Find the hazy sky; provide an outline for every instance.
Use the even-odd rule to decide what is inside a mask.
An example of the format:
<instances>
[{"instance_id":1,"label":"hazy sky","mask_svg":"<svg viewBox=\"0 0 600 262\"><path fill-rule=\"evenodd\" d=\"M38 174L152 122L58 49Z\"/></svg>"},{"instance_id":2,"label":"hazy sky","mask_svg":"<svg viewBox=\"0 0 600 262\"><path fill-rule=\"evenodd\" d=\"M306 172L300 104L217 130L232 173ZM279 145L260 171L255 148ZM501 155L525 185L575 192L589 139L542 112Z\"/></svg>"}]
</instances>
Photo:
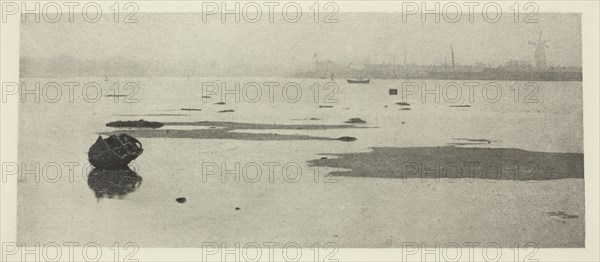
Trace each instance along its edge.
<instances>
[{"instance_id":1,"label":"hazy sky","mask_svg":"<svg viewBox=\"0 0 600 262\"><path fill-rule=\"evenodd\" d=\"M258 23L235 22L221 23L217 18L203 24L201 14L138 14L139 22L131 24L115 23L109 17L95 24L86 22L30 23L21 24L21 56L34 57L47 57L65 55L89 59L102 59L123 57L142 63L159 63L167 65L180 65L194 63L201 65L224 66L237 64L278 68L284 71L306 68L310 70L314 63L313 54L318 53L319 60L330 59L339 62L393 62L402 63L406 45L408 63L425 64L443 64L445 55L450 60L449 45L453 45L457 64L487 63L494 65L502 64L511 59L533 61L534 48L527 41L537 41L539 33L543 33L543 39L549 40L548 61L550 65L582 66L581 16L577 14L538 14L539 22L531 24L513 22L509 16L496 23L478 22L470 23L465 19L454 25L443 20L439 23L432 22L422 23L416 18L403 23L401 14L351 13L338 13L339 22L331 24L313 23L311 16L296 23L290 23L280 20L270 23L265 19Z\"/></svg>"}]
</instances>

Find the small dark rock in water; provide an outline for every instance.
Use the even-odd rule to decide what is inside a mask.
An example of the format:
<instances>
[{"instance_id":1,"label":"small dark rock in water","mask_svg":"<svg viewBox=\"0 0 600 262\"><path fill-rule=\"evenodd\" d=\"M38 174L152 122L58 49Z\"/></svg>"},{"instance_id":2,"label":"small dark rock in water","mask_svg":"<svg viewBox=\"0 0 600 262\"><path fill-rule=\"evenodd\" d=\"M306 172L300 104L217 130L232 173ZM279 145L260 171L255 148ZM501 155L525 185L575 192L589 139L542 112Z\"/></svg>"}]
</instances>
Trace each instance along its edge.
<instances>
[{"instance_id":1,"label":"small dark rock in water","mask_svg":"<svg viewBox=\"0 0 600 262\"><path fill-rule=\"evenodd\" d=\"M183 108L180 110L185 111L201 111L201 109L187 108Z\"/></svg>"},{"instance_id":2,"label":"small dark rock in water","mask_svg":"<svg viewBox=\"0 0 600 262\"><path fill-rule=\"evenodd\" d=\"M111 122L106 124L107 127L124 127L143 128L159 128L163 126L165 124L158 122L152 122L141 119L142 120L134 121L121 121Z\"/></svg>"},{"instance_id":3,"label":"small dark rock in water","mask_svg":"<svg viewBox=\"0 0 600 262\"><path fill-rule=\"evenodd\" d=\"M451 105L450 107L465 108L472 107L469 105Z\"/></svg>"},{"instance_id":4,"label":"small dark rock in water","mask_svg":"<svg viewBox=\"0 0 600 262\"><path fill-rule=\"evenodd\" d=\"M176 199L177 202L182 204L186 202L188 200L184 197L181 197Z\"/></svg>"},{"instance_id":5,"label":"small dark rock in water","mask_svg":"<svg viewBox=\"0 0 600 262\"><path fill-rule=\"evenodd\" d=\"M319 108L333 108L333 106L319 105Z\"/></svg>"},{"instance_id":6,"label":"small dark rock in water","mask_svg":"<svg viewBox=\"0 0 600 262\"><path fill-rule=\"evenodd\" d=\"M410 106L410 104L405 102L399 102L395 104L398 104L396 105L406 106Z\"/></svg>"},{"instance_id":7,"label":"small dark rock in water","mask_svg":"<svg viewBox=\"0 0 600 262\"><path fill-rule=\"evenodd\" d=\"M345 123L358 124L364 124L367 122L359 118L352 118L346 121L345 122Z\"/></svg>"},{"instance_id":8,"label":"small dark rock in water","mask_svg":"<svg viewBox=\"0 0 600 262\"><path fill-rule=\"evenodd\" d=\"M225 113L232 112L236 112L233 110L223 110L221 111L217 111L220 113Z\"/></svg>"},{"instance_id":9,"label":"small dark rock in water","mask_svg":"<svg viewBox=\"0 0 600 262\"><path fill-rule=\"evenodd\" d=\"M236 207L235 210L240 210L241 208L240 207Z\"/></svg>"},{"instance_id":10,"label":"small dark rock in water","mask_svg":"<svg viewBox=\"0 0 600 262\"><path fill-rule=\"evenodd\" d=\"M399 110L411 110L411 108L402 108Z\"/></svg>"},{"instance_id":11,"label":"small dark rock in water","mask_svg":"<svg viewBox=\"0 0 600 262\"><path fill-rule=\"evenodd\" d=\"M224 105L227 103L223 102L218 102L214 104L218 105Z\"/></svg>"},{"instance_id":12,"label":"small dark rock in water","mask_svg":"<svg viewBox=\"0 0 600 262\"><path fill-rule=\"evenodd\" d=\"M341 137L337 139L345 142L357 141L356 140L358 139L354 137L344 136L345 137Z\"/></svg>"}]
</instances>

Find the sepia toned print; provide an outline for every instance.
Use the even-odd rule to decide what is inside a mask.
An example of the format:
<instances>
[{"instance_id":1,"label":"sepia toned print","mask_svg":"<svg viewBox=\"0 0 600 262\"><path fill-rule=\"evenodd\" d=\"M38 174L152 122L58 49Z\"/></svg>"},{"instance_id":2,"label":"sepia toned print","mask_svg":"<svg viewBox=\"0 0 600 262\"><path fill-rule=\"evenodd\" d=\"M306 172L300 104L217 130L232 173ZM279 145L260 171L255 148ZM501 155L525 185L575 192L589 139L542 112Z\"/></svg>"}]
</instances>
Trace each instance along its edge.
<instances>
[{"instance_id":1,"label":"sepia toned print","mask_svg":"<svg viewBox=\"0 0 600 262\"><path fill-rule=\"evenodd\" d=\"M148 13L134 3L97 7L90 4L86 12L63 13L60 18L53 14L20 15L20 83L3 83L3 98L19 97L18 163L4 163L3 172L18 178L17 240L24 243L91 243L104 247L135 242L135 247L174 248L203 248L219 260L224 248L315 248L321 251L318 260L334 258L339 248L515 248L533 256L538 248L586 248L583 117L582 14L543 12L537 4L519 2L509 7L491 4L403 2L401 12L379 13L348 11L334 2L297 3L251 2L202 2L201 9L183 13ZM89 12L94 8L104 11L99 18Z\"/></svg>"}]
</instances>

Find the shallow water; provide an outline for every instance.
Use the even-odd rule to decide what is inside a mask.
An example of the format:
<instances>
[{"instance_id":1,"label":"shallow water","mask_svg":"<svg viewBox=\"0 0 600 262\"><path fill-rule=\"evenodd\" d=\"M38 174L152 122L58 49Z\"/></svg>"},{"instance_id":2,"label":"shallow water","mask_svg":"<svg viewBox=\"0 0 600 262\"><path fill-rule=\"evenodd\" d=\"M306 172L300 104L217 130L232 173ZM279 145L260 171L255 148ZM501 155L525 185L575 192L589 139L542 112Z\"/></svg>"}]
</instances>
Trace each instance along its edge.
<instances>
[{"instance_id":1,"label":"shallow water","mask_svg":"<svg viewBox=\"0 0 600 262\"><path fill-rule=\"evenodd\" d=\"M533 241L544 247L582 247L584 242L584 199L582 178L528 182L474 180L455 183L378 178L324 177L330 170L315 170L307 161L334 154L370 151L370 147L419 147L442 146L457 142L456 138L485 139L491 143L466 145L471 147L514 148L544 152L583 153L582 82L540 82L536 96L527 98L530 103L522 102L531 91L521 90L516 104L512 82L500 82L503 94L499 102L487 102L477 88L472 104L466 97L454 103L447 102L442 95L438 104L431 94L422 102L418 93L408 98L409 106L400 106L401 97L388 95L388 88L402 89L402 80L372 80L370 85L349 85L342 79L335 80L340 89L332 96L337 102L325 98L331 91L322 88L327 80L271 78L231 78L209 79L162 78L104 79L24 79L28 84L54 82L99 82L108 91L114 82L136 82L139 86L135 103L124 103L121 97L103 97L96 103L86 102L77 88L73 104L67 100L66 91L57 103L35 103L30 95L19 109L19 161L27 164L40 163L42 172L49 163L59 163L63 176L54 183L29 175L18 184L18 239L25 242L95 241L103 245L133 241L142 246L165 247L200 247L203 242L297 242L303 246L334 241L341 247L398 247L405 241L443 242L493 241L505 246ZM358 141L346 142L334 140L295 140L191 139L140 138L146 151L131 165L143 180L138 187L119 198L96 198L96 193L88 184L87 150L99 133L117 130L105 127L108 122L120 120L140 120L171 122L217 121L287 125L339 125L352 118L362 118L369 128L321 129L317 130L239 129L231 132L268 133L334 138L345 136L356 137ZM264 87L258 103L249 102L254 97L252 90L237 103L232 95L202 93L202 83L222 81L232 90L235 83L255 82ZM297 83L303 90L299 102L291 102L294 89L288 89L289 96L283 98L280 86L270 102L264 82ZM564 212L579 218L558 220L544 212ZM436 82L446 86L450 81L413 80L433 90ZM66 162L77 164L70 180ZM42 175L53 177L55 171L48 167ZM316 100L313 85L320 82L319 95ZM173 129L191 130L191 126L168 126ZM183 205L175 200L183 196L188 200ZM203 111L181 111L182 108L197 108ZM218 113L223 110L236 110L231 113ZM465 94L467 87L459 80ZM449 107L465 104L472 107Z\"/></svg>"}]
</instances>

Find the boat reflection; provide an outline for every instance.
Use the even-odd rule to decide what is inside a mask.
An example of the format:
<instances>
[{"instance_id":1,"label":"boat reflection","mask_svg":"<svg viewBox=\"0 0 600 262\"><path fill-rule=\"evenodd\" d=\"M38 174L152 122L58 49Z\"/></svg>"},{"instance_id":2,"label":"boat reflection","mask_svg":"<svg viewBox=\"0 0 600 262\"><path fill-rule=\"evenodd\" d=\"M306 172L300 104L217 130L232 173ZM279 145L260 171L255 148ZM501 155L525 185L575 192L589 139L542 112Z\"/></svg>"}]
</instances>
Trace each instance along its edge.
<instances>
[{"instance_id":1,"label":"boat reflection","mask_svg":"<svg viewBox=\"0 0 600 262\"><path fill-rule=\"evenodd\" d=\"M88 175L88 185L95 193L96 199L107 198L111 199L115 198L122 199L128 194L134 191L141 186L142 178L134 171L129 168L113 170L109 170L94 168Z\"/></svg>"}]
</instances>

